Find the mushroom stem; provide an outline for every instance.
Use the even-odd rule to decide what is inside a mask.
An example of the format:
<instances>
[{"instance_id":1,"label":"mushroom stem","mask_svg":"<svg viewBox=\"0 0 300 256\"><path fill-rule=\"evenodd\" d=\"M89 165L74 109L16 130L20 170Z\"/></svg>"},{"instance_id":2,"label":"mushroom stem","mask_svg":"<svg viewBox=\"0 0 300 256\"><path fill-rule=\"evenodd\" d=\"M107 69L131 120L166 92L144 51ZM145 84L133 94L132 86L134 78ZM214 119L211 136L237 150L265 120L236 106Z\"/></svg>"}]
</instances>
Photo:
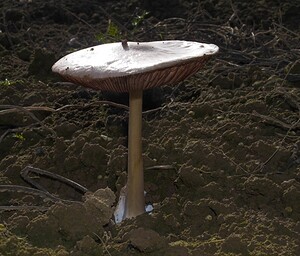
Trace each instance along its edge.
<instances>
[{"instance_id":1,"label":"mushroom stem","mask_svg":"<svg viewBox=\"0 0 300 256\"><path fill-rule=\"evenodd\" d=\"M144 185L143 161L142 156L142 102L143 90L136 90L129 92L129 121L128 144L128 173L127 190L127 194L125 210L125 218L135 217L145 212Z\"/></svg>"}]
</instances>

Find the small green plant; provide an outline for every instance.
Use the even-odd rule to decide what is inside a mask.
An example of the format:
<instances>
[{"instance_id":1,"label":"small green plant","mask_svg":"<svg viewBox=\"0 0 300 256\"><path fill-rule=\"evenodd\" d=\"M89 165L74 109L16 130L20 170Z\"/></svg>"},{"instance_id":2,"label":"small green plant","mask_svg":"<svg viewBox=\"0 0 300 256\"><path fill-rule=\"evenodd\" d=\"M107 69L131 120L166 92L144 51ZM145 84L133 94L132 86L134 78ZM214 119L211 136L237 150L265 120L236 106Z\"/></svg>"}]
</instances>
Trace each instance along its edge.
<instances>
[{"instance_id":1,"label":"small green plant","mask_svg":"<svg viewBox=\"0 0 300 256\"><path fill-rule=\"evenodd\" d=\"M0 86L10 86L12 83L7 79L3 80L5 81L0 81Z\"/></svg>"},{"instance_id":2,"label":"small green plant","mask_svg":"<svg viewBox=\"0 0 300 256\"><path fill-rule=\"evenodd\" d=\"M119 25L115 23L111 20L109 18L108 23L108 25L105 33L100 33L95 36L97 40L101 42L102 43L110 43L125 40L127 36L127 31L125 31L124 30L122 34L122 29L126 30L125 26L120 27L120 23ZM130 32L130 34L134 34L136 31L138 27L145 19L149 12L142 10L140 14L138 14L133 18L131 22L130 22L133 28ZM124 36L124 32L125 32L125 38Z\"/></svg>"},{"instance_id":3,"label":"small green plant","mask_svg":"<svg viewBox=\"0 0 300 256\"><path fill-rule=\"evenodd\" d=\"M0 82L0 88L1 86L5 87L12 86L18 83L23 83L23 80L12 80L14 81L9 80L6 78L5 80L1 81Z\"/></svg>"},{"instance_id":4,"label":"small green plant","mask_svg":"<svg viewBox=\"0 0 300 256\"><path fill-rule=\"evenodd\" d=\"M115 24L110 20L109 19L107 28L106 33L100 33L96 35L96 39L101 42L104 43L108 43L116 41L118 41L122 40L122 34L117 25Z\"/></svg>"},{"instance_id":5,"label":"small green plant","mask_svg":"<svg viewBox=\"0 0 300 256\"><path fill-rule=\"evenodd\" d=\"M13 138L15 138L19 140L24 141L25 139L24 135L20 133L15 133L13 136Z\"/></svg>"},{"instance_id":6,"label":"small green plant","mask_svg":"<svg viewBox=\"0 0 300 256\"><path fill-rule=\"evenodd\" d=\"M150 12L148 12L144 10L143 10L141 14L136 16L132 21L131 24L135 27L136 27L142 23L145 19L146 17L149 13Z\"/></svg>"}]
</instances>

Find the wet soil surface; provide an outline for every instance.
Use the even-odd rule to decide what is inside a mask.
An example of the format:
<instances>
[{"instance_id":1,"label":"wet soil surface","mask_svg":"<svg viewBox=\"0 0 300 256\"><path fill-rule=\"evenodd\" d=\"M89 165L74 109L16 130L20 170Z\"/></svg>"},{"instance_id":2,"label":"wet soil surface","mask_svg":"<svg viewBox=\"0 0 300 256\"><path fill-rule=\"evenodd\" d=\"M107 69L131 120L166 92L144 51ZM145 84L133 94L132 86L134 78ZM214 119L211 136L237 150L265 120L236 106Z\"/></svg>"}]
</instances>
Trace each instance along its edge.
<instances>
[{"instance_id":1,"label":"wet soil surface","mask_svg":"<svg viewBox=\"0 0 300 256\"><path fill-rule=\"evenodd\" d=\"M300 1L179 1L98 1L94 0L80 1L3 0L0 4L0 190L0 255L38 256L45 255L73 256L112 255L163 255L174 256L225 255L300 255L300 70ZM118 95L90 90L62 81L51 73L51 67L56 60L70 52L101 43L118 41L124 39L142 41L177 39L190 40L217 44L221 50L198 74L179 84L145 92L144 99L143 132L146 202L154 205L152 214L144 214L116 225L113 221L113 211L122 188L126 183L127 141L127 94Z\"/></svg>"}]
</instances>

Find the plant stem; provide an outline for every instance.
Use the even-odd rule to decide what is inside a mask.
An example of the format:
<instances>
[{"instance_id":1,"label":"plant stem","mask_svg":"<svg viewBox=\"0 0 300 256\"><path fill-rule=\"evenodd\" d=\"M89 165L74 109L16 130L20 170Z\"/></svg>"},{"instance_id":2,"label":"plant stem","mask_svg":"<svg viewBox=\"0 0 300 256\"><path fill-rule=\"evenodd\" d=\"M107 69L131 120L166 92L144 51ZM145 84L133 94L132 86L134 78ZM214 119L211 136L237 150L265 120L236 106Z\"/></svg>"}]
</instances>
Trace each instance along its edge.
<instances>
[{"instance_id":1,"label":"plant stem","mask_svg":"<svg viewBox=\"0 0 300 256\"><path fill-rule=\"evenodd\" d=\"M142 156L142 100L143 90L136 90L129 93L129 121L128 144L128 171L127 192L125 218L129 218L134 217L145 212L144 185L143 161Z\"/></svg>"}]
</instances>

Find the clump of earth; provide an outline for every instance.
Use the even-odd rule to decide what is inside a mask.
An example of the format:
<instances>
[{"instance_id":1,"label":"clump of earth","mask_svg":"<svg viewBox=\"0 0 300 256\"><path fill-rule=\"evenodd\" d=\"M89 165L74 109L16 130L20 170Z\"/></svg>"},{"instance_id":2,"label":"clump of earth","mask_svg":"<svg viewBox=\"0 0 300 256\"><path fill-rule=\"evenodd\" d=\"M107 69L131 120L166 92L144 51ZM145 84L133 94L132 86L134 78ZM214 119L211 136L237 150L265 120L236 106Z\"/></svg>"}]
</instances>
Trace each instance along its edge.
<instances>
[{"instance_id":1,"label":"clump of earth","mask_svg":"<svg viewBox=\"0 0 300 256\"><path fill-rule=\"evenodd\" d=\"M181 256L216 255L300 255L300 83L299 18L300 6L299 2L265 1L133 1L65 1L61 2L33 0L11 1L5 0L0 3L1 13L0 40L0 255L34 256L150 255ZM64 81L52 74L51 67L59 58L71 52L98 44L123 40L144 41L176 39L215 43L221 50L198 74L176 85L168 85L144 92L143 138L146 202L154 207L153 211L115 224L113 215L122 187L126 184L127 145L128 95L94 91ZM26 168L45 171L56 176L29 173L27 179L42 187L34 189L21 176ZM72 181L69 185L57 177L67 178Z\"/></svg>"}]
</instances>

